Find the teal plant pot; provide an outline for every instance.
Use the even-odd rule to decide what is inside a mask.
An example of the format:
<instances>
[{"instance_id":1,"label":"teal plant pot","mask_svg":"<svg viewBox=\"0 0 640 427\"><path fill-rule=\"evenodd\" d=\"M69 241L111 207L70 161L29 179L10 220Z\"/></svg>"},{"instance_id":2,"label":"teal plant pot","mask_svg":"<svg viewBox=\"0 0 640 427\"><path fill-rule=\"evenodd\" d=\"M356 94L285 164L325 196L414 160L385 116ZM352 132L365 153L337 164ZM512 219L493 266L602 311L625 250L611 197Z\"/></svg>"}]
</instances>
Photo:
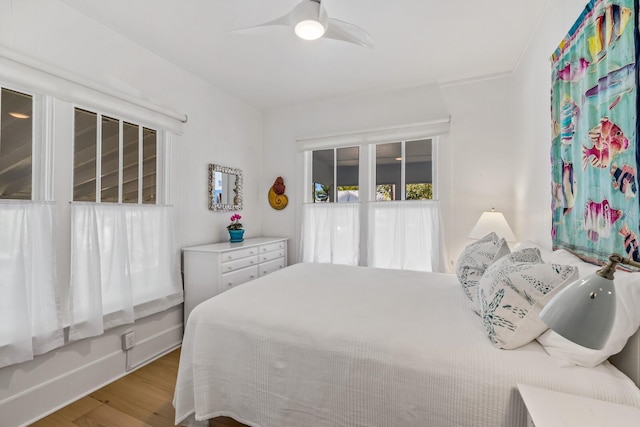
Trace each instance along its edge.
<instances>
[{"instance_id":1,"label":"teal plant pot","mask_svg":"<svg viewBox=\"0 0 640 427\"><path fill-rule=\"evenodd\" d=\"M228 230L229 232L230 237L229 241L232 242L241 242L244 240L243 236L245 230L241 229L237 230Z\"/></svg>"}]
</instances>

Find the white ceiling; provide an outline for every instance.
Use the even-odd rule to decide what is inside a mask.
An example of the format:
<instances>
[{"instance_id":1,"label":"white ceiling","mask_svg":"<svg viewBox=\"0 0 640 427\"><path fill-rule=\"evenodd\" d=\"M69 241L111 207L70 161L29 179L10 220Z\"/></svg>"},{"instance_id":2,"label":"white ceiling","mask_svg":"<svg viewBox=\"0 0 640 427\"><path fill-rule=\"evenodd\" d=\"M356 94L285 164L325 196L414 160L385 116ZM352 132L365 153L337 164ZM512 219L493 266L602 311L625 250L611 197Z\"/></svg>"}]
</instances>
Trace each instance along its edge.
<instances>
[{"instance_id":1,"label":"white ceiling","mask_svg":"<svg viewBox=\"0 0 640 427\"><path fill-rule=\"evenodd\" d=\"M293 30L285 27L270 27L239 34L228 30L256 25L288 13L300 0L60 0L64 3L163 58L260 108L270 108L363 92L458 80L512 71L534 30L548 0L322 0L329 17L349 22L365 29L374 37L376 46L372 49L330 39L303 41L294 36Z\"/></svg>"}]
</instances>

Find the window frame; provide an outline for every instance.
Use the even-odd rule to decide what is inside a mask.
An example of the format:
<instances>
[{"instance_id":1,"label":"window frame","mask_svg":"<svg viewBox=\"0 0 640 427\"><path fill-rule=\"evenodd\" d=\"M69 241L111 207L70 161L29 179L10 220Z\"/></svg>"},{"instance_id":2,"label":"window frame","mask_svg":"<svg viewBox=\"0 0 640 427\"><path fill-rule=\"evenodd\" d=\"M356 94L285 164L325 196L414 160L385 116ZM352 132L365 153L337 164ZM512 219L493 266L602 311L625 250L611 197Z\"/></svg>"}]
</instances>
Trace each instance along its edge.
<instances>
[{"instance_id":1,"label":"window frame","mask_svg":"<svg viewBox=\"0 0 640 427\"><path fill-rule=\"evenodd\" d=\"M35 201L52 201L54 196L53 161L54 145L53 130L53 98L18 84L12 84L0 79L0 89L6 89L32 97L31 148L31 194L29 199L10 199L0 197L0 201L4 202Z\"/></svg>"},{"instance_id":2,"label":"window frame","mask_svg":"<svg viewBox=\"0 0 640 427\"><path fill-rule=\"evenodd\" d=\"M430 140L431 146L431 156L432 194L432 198L423 200L438 200L437 169L438 160L437 155L438 137L426 137L424 138L417 138L405 139L389 142L379 142L374 144L370 144L373 148L373 156L374 154L373 164L368 166L372 168L373 178L371 185L374 194L368 196L370 201L379 202L390 202L386 200L377 200L376 195L378 185L389 185L387 184L377 184L377 153L376 149L378 145L400 143L400 158L400 198L392 201L401 202L411 202L416 200L406 200L406 144L410 142ZM397 187L394 193L398 194Z\"/></svg>"},{"instance_id":3,"label":"window frame","mask_svg":"<svg viewBox=\"0 0 640 427\"><path fill-rule=\"evenodd\" d=\"M75 202L74 197L76 126L75 115L77 108L96 115L96 198L91 202L100 203L115 203L113 202L102 202L101 197L102 129L103 117L118 120L118 204L136 204L157 205L170 204L171 195L170 190L170 178L169 174L171 157L171 131L125 117L120 114L114 114L97 108L84 106L76 103L72 103L71 127L73 140L70 153L71 159L72 172L70 181L72 202ZM138 126L138 199L136 203L123 202L123 129L125 123ZM156 183L156 197L154 203L143 203L143 189L144 135L145 128L156 132L156 171L155 175Z\"/></svg>"},{"instance_id":4,"label":"window frame","mask_svg":"<svg viewBox=\"0 0 640 427\"><path fill-rule=\"evenodd\" d=\"M339 157L338 150L345 149L357 149L358 153L358 189L359 199L360 201L361 178L360 174L362 157L362 146L358 145L353 145L349 146L343 146L331 148L326 148L310 151L311 163L311 186L312 190L311 192L312 196L310 201L314 203L342 203L338 201L339 196L338 191L338 165ZM332 185L330 188L329 196L327 201L316 201L316 188L313 173L313 162L314 152L319 151L328 151L331 150L333 154L333 158L332 163L333 167L332 176ZM343 202L346 203L356 203L354 202Z\"/></svg>"},{"instance_id":5,"label":"window frame","mask_svg":"<svg viewBox=\"0 0 640 427\"><path fill-rule=\"evenodd\" d=\"M313 152L332 149L334 153L334 170L333 175L334 183L336 182L337 166L336 158L337 148L359 147L359 180L358 184L360 197L359 202L377 202L376 197L376 147L381 144L401 143L401 150L403 159L401 165L401 199L394 202L413 202L417 200L405 200L406 195L405 172L405 142L431 139L432 159L431 165L432 181L432 190L433 198L428 200L439 201L438 167L439 159L439 152L438 148L440 137L431 135L422 137L417 136L400 140L380 141L347 145L339 144L332 147L327 145L303 151L303 166L304 174L303 185L305 189L303 203L314 203L313 160ZM331 199L332 204L337 197L337 186ZM384 201L386 203L395 201Z\"/></svg>"}]
</instances>

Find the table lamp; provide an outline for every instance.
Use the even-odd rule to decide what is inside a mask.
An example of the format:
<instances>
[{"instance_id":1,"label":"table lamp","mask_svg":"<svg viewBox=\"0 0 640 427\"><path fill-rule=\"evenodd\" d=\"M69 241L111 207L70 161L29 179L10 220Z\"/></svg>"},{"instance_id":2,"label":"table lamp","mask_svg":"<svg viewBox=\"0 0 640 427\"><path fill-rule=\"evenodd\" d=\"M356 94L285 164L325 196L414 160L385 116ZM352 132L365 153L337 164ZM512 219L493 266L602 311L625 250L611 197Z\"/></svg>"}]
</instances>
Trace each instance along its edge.
<instances>
[{"instance_id":1,"label":"table lamp","mask_svg":"<svg viewBox=\"0 0 640 427\"><path fill-rule=\"evenodd\" d=\"M609 262L594 274L571 283L548 302L540 313L540 318L548 325L550 329L567 339L582 346L593 349L602 349L607 341L615 320L616 302L614 280L614 273L617 264L625 264L640 268L640 263L613 253L609 258Z\"/></svg>"},{"instance_id":2,"label":"table lamp","mask_svg":"<svg viewBox=\"0 0 640 427\"><path fill-rule=\"evenodd\" d=\"M516 238L504 216L501 212L497 212L492 207L492 211L484 212L483 213L469 233L468 238L473 239L481 239L491 232L495 232L499 237L503 237L508 242L515 242Z\"/></svg>"}]
</instances>

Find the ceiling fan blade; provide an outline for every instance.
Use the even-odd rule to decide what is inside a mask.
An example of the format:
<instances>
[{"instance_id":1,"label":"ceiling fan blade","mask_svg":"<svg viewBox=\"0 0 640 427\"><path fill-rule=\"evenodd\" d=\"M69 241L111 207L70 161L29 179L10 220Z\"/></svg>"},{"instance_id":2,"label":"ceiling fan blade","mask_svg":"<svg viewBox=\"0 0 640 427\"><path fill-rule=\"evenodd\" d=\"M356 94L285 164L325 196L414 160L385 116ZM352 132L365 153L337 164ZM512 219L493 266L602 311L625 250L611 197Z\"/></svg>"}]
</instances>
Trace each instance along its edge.
<instances>
[{"instance_id":1,"label":"ceiling fan blade","mask_svg":"<svg viewBox=\"0 0 640 427\"><path fill-rule=\"evenodd\" d=\"M340 20L329 18L328 27L323 37L349 42L365 47L370 48L374 48L374 40L372 36L363 29L355 25Z\"/></svg>"},{"instance_id":2,"label":"ceiling fan blade","mask_svg":"<svg viewBox=\"0 0 640 427\"><path fill-rule=\"evenodd\" d=\"M260 24L252 26L229 30L231 32L237 32L235 33L246 32L258 28L266 27L271 26L292 26L292 11L280 17L270 21Z\"/></svg>"}]
</instances>

